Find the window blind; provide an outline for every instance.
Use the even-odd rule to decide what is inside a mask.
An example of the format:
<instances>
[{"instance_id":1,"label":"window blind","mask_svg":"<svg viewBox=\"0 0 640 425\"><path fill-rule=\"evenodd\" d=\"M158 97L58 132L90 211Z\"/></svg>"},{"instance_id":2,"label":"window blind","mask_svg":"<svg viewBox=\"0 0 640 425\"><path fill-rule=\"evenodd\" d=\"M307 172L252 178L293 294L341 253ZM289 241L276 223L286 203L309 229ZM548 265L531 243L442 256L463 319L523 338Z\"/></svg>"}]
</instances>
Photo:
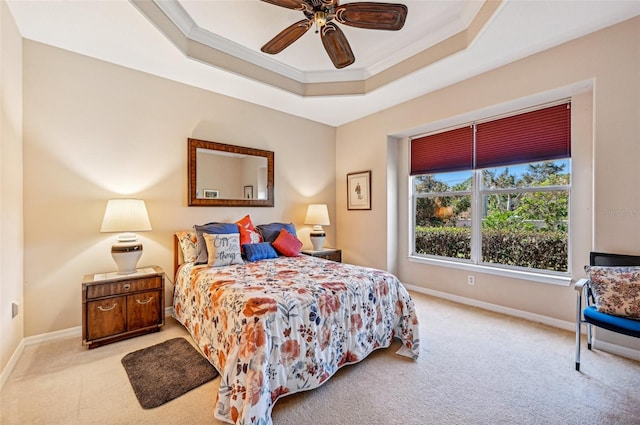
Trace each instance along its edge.
<instances>
[{"instance_id":1,"label":"window blind","mask_svg":"<svg viewBox=\"0 0 640 425\"><path fill-rule=\"evenodd\" d=\"M428 174L439 172L466 170L473 168L473 126L468 126L411 140L411 175Z\"/></svg>"},{"instance_id":2,"label":"window blind","mask_svg":"<svg viewBox=\"0 0 640 425\"><path fill-rule=\"evenodd\" d=\"M571 157L571 143L570 104L562 104L556 106L487 122L476 124L476 168L484 168L528 162L534 162Z\"/></svg>"},{"instance_id":3,"label":"window blind","mask_svg":"<svg viewBox=\"0 0 640 425\"><path fill-rule=\"evenodd\" d=\"M571 157L571 122L570 103L564 103L559 105L468 126L444 132L425 136L411 140L410 171L411 175L427 174L484 168L521 163L567 158ZM474 141L474 127L476 132Z\"/></svg>"}]
</instances>

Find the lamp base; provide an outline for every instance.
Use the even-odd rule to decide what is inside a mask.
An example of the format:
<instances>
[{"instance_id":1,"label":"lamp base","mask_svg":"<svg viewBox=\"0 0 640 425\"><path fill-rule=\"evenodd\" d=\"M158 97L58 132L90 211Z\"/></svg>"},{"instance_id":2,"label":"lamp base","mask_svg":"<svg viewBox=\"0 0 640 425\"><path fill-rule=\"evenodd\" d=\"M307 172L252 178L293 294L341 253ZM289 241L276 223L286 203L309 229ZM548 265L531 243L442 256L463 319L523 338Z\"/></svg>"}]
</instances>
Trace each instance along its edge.
<instances>
[{"instance_id":1,"label":"lamp base","mask_svg":"<svg viewBox=\"0 0 640 425\"><path fill-rule=\"evenodd\" d=\"M326 234L323 232L311 232L310 235L310 239L313 246L313 250L316 251L322 251L323 249L323 245L326 238Z\"/></svg>"},{"instance_id":2,"label":"lamp base","mask_svg":"<svg viewBox=\"0 0 640 425\"><path fill-rule=\"evenodd\" d=\"M123 275L135 273L137 264L142 254L143 250L142 244L139 242L118 242L113 245L111 251L112 257L118 268L118 273Z\"/></svg>"}]
</instances>

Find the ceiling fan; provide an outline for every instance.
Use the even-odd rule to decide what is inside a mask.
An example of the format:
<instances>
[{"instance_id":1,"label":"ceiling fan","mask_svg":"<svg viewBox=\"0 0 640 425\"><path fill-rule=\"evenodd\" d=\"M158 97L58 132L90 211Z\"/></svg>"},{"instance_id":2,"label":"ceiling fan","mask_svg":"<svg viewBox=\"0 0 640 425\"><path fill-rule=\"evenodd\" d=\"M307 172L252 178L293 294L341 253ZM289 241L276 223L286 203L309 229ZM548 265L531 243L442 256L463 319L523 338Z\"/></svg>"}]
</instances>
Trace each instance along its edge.
<instances>
[{"instance_id":1,"label":"ceiling fan","mask_svg":"<svg viewBox=\"0 0 640 425\"><path fill-rule=\"evenodd\" d=\"M336 23L364 29L391 30L400 30L404 25L408 10L406 6L402 4L367 2L360 2L340 5L338 0L261 0L268 3L290 9L302 11L306 18L295 23L286 28L263 46L260 51L270 54L275 54L279 53L301 37L315 24L316 28L316 33L320 32L322 43L335 67L341 69L354 63L355 57L345 36Z\"/></svg>"}]
</instances>

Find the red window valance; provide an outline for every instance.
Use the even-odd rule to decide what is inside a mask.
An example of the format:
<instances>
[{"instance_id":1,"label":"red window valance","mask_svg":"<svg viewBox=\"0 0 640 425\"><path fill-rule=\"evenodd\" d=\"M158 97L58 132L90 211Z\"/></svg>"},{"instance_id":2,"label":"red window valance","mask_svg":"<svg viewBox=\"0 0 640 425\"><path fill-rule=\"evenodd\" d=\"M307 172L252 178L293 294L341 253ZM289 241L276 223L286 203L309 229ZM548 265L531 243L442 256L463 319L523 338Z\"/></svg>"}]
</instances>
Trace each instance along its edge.
<instances>
[{"instance_id":1,"label":"red window valance","mask_svg":"<svg viewBox=\"0 0 640 425\"><path fill-rule=\"evenodd\" d=\"M411 141L411 175L427 174L484 168L521 163L567 158L571 157L571 121L570 102L495 120L480 123L417 138Z\"/></svg>"},{"instance_id":2,"label":"red window valance","mask_svg":"<svg viewBox=\"0 0 640 425\"><path fill-rule=\"evenodd\" d=\"M570 109L569 104L562 104L556 106L496 120L477 124L476 129L476 168L484 168L528 162L534 162L571 157L571 140Z\"/></svg>"},{"instance_id":3,"label":"red window valance","mask_svg":"<svg viewBox=\"0 0 640 425\"><path fill-rule=\"evenodd\" d=\"M440 172L455 171L472 169L473 165L473 126L468 126L415 139L411 141L411 175L428 174Z\"/></svg>"}]
</instances>

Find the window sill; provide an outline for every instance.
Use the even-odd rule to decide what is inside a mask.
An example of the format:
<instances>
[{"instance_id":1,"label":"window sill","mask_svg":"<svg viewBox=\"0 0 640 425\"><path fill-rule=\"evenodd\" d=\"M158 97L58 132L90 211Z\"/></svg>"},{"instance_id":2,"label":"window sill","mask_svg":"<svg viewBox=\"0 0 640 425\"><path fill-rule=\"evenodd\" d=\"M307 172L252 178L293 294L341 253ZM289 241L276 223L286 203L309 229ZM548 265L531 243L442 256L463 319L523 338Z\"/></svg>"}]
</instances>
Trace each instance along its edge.
<instances>
[{"instance_id":1,"label":"window sill","mask_svg":"<svg viewBox=\"0 0 640 425\"><path fill-rule=\"evenodd\" d=\"M438 266L458 269L481 273L489 274L542 283L568 287L571 285L572 279L570 275L549 274L507 269L448 260L439 259L414 256L410 255L407 259L411 262Z\"/></svg>"}]
</instances>

